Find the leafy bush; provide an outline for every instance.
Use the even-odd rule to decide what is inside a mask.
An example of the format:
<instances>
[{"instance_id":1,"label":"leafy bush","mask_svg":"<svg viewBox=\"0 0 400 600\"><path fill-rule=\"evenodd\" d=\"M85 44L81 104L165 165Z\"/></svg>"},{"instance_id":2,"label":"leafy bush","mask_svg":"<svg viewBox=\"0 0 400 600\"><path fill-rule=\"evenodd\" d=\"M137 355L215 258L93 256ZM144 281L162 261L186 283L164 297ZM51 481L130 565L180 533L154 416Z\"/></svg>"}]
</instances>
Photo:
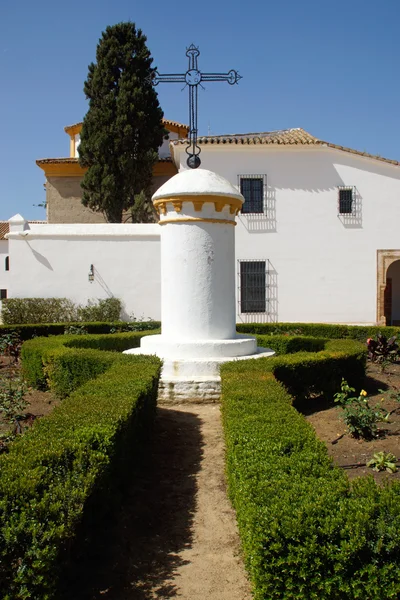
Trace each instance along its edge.
<instances>
[{"instance_id":1,"label":"leafy bush","mask_svg":"<svg viewBox=\"0 0 400 600\"><path fill-rule=\"evenodd\" d=\"M345 405L343 409L343 420L348 428L352 436L356 438L362 438L366 440L370 440L377 436L377 423L382 420L382 416L381 411L371 407L365 399L358 398L351 402Z\"/></svg>"},{"instance_id":2,"label":"leafy bush","mask_svg":"<svg viewBox=\"0 0 400 600\"><path fill-rule=\"evenodd\" d=\"M122 306L121 300L114 298L109 298L105 299L100 299L96 301L89 300L86 307L79 306L77 309L77 321L89 321L109 322L118 321L120 317Z\"/></svg>"},{"instance_id":3,"label":"leafy bush","mask_svg":"<svg viewBox=\"0 0 400 600\"><path fill-rule=\"evenodd\" d=\"M74 541L87 514L96 506L96 512L113 497L112 489L123 476L137 453L137 441L142 428L146 426L155 408L160 361L155 357L113 355L114 362L103 375L79 388L47 417L40 419L35 426L11 445L9 453L0 456L0 597L4 600L35 598L43 600L54 600L58 598L57 581L65 566ZM70 372L74 361L72 353L76 353L76 383L79 366L84 367L83 354L89 350L71 350L63 356L65 371ZM96 353L102 364L101 353L92 351L94 357Z\"/></svg>"},{"instance_id":4,"label":"leafy bush","mask_svg":"<svg viewBox=\"0 0 400 600\"><path fill-rule=\"evenodd\" d=\"M72 321L76 321L76 308L73 302L66 298L10 298L3 300L2 306L2 319L4 324L46 323L56 323Z\"/></svg>"},{"instance_id":5,"label":"leafy bush","mask_svg":"<svg viewBox=\"0 0 400 600\"><path fill-rule=\"evenodd\" d=\"M301 390L301 374L314 371L319 386L324 385L319 370L329 377L325 364L332 366L335 360L341 365L346 356L352 362L358 360L362 368L365 358L360 355L360 345L344 341L348 346L331 343L330 350L309 356L304 354L242 362L238 361L222 365L222 410L227 452L226 457L230 497L236 510L245 561L253 586L255 600L329 600L365 598L372 600L398 599L400 575L400 484L378 488L371 477L357 481L351 487L344 472L333 466L324 444L318 440L312 428L292 406L293 398L286 389L296 383L296 390L307 396L307 390ZM309 387L310 375L305 383Z\"/></svg>"},{"instance_id":6,"label":"leafy bush","mask_svg":"<svg viewBox=\"0 0 400 600\"><path fill-rule=\"evenodd\" d=\"M394 454L381 451L374 454L372 459L368 461L367 466L378 472L386 470L391 473L397 472L397 468L396 464L397 460Z\"/></svg>"},{"instance_id":7,"label":"leafy bush","mask_svg":"<svg viewBox=\"0 0 400 600\"><path fill-rule=\"evenodd\" d=\"M112 298L93 300L89 300L86 306L77 306L70 300L66 298L10 298L3 300L2 308L2 315L3 323L7 325L14 324L64 323L88 321L109 322L118 321L120 317L122 302L116 298Z\"/></svg>"},{"instance_id":8,"label":"leafy bush","mask_svg":"<svg viewBox=\"0 0 400 600\"><path fill-rule=\"evenodd\" d=\"M367 340L368 357L371 361L379 363L398 361L400 354L400 349L398 345L396 335L389 338L379 333L375 339L369 337Z\"/></svg>"},{"instance_id":9,"label":"leafy bush","mask_svg":"<svg viewBox=\"0 0 400 600\"><path fill-rule=\"evenodd\" d=\"M21 340L17 332L13 331L8 332L0 333L0 354L4 356L9 358L11 362L17 363L20 355L21 347Z\"/></svg>"}]
</instances>

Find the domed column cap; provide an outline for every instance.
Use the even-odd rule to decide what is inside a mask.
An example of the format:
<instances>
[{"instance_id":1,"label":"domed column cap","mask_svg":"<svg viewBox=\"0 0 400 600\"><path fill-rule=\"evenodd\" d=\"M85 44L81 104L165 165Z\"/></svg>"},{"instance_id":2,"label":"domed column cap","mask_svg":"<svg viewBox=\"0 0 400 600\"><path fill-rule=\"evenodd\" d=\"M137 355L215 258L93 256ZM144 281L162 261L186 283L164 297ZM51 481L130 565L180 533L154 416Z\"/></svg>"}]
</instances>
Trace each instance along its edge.
<instances>
[{"instance_id":1,"label":"domed column cap","mask_svg":"<svg viewBox=\"0 0 400 600\"><path fill-rule=\"evenodd\" d=\"M183 203L189 202L193 203L194 209L197 213L201 211L205 203L214 203L216 213L220 213L225 207L229 207L229 214L235 216L240 210L244 202L244 198L232 184L224 178L214 172L203 169L183 171L171 178L156 191L152 198L153 203L161 216L166 214L173 206L173 211L177 213L181 213ZM167 203L172 203L168 210Z\"/></svg>"}]
</instances>

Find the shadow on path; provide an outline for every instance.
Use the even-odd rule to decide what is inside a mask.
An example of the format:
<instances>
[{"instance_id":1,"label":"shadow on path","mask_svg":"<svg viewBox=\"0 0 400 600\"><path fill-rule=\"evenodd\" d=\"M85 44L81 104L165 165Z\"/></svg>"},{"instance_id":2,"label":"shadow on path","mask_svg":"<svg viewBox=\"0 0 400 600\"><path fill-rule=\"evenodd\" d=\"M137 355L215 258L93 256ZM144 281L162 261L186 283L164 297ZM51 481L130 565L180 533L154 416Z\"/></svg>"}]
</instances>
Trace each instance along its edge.
<instances>
[{"instance_id":1,"label":"shadow on path","mask_svg":"<svg viewBox=\"0 0 400 600\"><path fill-rule=\"evenodd\" d=\"M101 524L101 530L94 533L85 557L75 564L73 582L69 581L62 600L150 600L154 598L174 598L177 594L177 588L170 582L176 570L186 563L177 553L192 545L192 524L197 492L196 475L200 469L203 442L200 430L201 420L196 414L165 408L158 408L153 434L143 461L127 488L120 506L107 522Z\"/></svg>"}]
</instances>

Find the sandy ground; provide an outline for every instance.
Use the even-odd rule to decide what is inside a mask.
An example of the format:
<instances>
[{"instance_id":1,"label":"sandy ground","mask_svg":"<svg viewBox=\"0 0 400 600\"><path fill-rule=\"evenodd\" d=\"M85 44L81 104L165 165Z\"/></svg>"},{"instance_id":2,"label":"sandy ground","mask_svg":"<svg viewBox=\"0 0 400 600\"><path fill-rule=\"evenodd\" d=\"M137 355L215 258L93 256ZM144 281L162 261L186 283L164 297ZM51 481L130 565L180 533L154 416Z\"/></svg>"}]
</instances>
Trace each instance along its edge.
<instances>
[{"instance_id":1,"label":"sandy ground","mask_svg":"<svg viewBox=\"0 0 400 600\"><path fill-rule=\"evenodd\" d=\"M158 408L154 434L149 455L128 491L117 515L112 515L94 546L80 565L81 572L74 570L74 581L69 583L65 598L91 600L103 598L110 600L145 600L175 598L190 600L250 600L251 595L241 558L234 512L227 498L224 474L224 448L219 405L186 405Z\"/></svg>"}]
</instances>

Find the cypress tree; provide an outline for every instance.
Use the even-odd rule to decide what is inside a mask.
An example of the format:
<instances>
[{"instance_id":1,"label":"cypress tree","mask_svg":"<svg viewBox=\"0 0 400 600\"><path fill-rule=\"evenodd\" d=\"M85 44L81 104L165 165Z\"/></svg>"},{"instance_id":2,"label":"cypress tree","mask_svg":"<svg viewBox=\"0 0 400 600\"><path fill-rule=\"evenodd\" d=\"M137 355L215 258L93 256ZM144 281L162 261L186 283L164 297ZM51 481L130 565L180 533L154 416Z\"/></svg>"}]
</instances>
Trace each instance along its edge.
<instances>
[{"instance_id":1,"label":"cypress tree","mask_svg":"<svg viewBox=\"0 0 400 600\"><path fill-rule=\"evenodd\" d=\"M103 212L108 222L121 222L124 211L130 210L134 221L135 198L145 195L148 199L152 178L152 168L158 157L157 151L166 133L162 123L163 113L159 105L158 98L151 82L153 72L151 55L146 45L146 39L141 30L136 28L134 23L126 22L107 27L99 41L96 53L96 63L89 64L87 80L84 85L84 92L89 102L89 108L83 122L79 152L80 165L88 168L81 184L83 191L82 203L95 211Z\"/></svg>"}]
</instances>

